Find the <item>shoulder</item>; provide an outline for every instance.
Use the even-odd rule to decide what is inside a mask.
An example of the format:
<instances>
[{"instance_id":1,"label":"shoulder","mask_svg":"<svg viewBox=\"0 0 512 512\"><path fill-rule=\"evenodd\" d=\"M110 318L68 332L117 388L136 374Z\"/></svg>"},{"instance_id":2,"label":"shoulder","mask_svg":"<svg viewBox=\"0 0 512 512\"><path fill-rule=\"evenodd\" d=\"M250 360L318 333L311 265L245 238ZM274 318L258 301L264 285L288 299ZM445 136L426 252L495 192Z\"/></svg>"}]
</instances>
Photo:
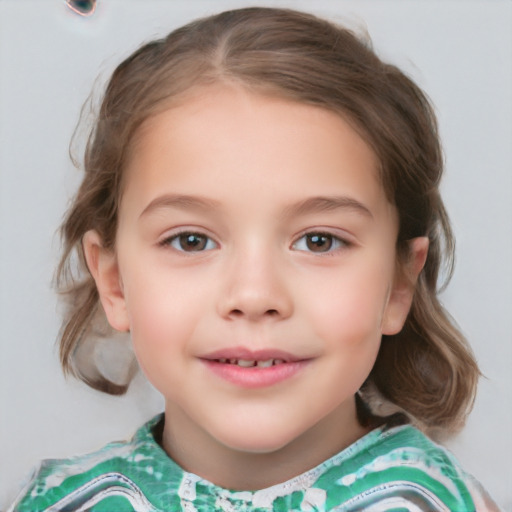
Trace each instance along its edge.
<instances>
[{"instance_id":1,"label":"shoulder","mask_svg":"<svg viewBox=\"0 0 512 512\"><path fill-rule=\"evenodd\" d=\"M162 417L157 416L138 430L135 436L128 441L110 443L99 450L89 454L67 459L50 459L42 461L18 499L8 512L36 512L50 510L115 510L121 512L125 510L134 510L133 504L136 502L143 507L136 510L156 510L148 501L143 489L154 475L154 463L163 453L152 436L152 430ZM103 504L94 509L101 501Z\"/></svg>"},{"instance_id":2,"label":"shoulder","mask_svg":"<svg viewBox=\"0 0 512 512\"><path fill-rule=\"evenodd\" d=\"M417 429L409 425L404 425L385 430L377 429L361 439L340 455L339 464L330 468L331 478L338 473L334 490L340 494L337 503L332 510L365 510L369 508L377 510L386 510L390 509L442 511L474 512L499 511L476 481L464 472L457 460L448 450L430 439Z\"/></svg>"},{"instance_id":3,"label":"shoulder","mask_svg":"<svg viewBox=\"0 0 512 512\"><path fill-rule=\"evenodd\" d=\"M478 512L499 512L499 508L479 482L462 468L455 456L446 448L433 441L417 429L411 426L405 426L400 429L389 432L389 444L391 448L395 445L401 445L409 460L417 461L412 466L419 469L418 473L426 480L429 478L438 484L440 498L452 501L458 504L456 510L464 510L462 503L470 510ZM388 445L384 440L384 446Z\"/></svg>"}]
</instances>

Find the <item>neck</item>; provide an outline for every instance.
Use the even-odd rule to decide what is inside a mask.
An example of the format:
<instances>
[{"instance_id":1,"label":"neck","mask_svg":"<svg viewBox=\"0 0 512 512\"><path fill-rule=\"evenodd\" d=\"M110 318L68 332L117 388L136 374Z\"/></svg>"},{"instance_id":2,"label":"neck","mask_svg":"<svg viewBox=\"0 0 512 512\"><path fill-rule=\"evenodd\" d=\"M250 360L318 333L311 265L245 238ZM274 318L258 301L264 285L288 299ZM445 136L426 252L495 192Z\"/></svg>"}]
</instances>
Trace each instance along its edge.
<instances>
[{"instance_id":1,"label":"neck","mask_svg":"<svg viewBox=\"0 0 512 512\"><path fill-rule=\"evenodd\" d=\"M171 458L185 470L217 485L232 490L260 490L287 481L313 468L342 450L367 433L369 431L358 424L354 402L352 414L347 415L346 407L341 410L337 409L307 431L284 446L271 452L255 453L234 449L219 442L195 424L178 408L167 404L165 422L162 440L163 448Z\"/></svg>"}]
</instances>

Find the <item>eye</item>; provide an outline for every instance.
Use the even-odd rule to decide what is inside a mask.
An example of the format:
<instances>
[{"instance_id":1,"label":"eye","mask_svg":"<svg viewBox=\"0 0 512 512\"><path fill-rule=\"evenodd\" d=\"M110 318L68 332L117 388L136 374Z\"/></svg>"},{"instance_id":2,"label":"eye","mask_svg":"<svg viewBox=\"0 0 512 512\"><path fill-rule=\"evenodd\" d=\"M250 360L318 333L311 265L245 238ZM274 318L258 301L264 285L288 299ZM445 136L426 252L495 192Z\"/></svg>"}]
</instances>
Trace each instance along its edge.
<instances>
[{"instance_id":1,"label":"eye","mask_svg":"<svg viewBox=\"0 0 512 512\"><path fill-rule=\"evenodd\" d=\"M330 233L320 232L310 232L301 237L293 244L292 248L296 250L317 253L328 253L340 248L350 246L349 242L343 240Z\"/></svg>"},{"instance_id":2,"label":"eye","mask_svg":"<svg viewBox=\"0 0 512 512\"><path fill-rule=\"evenodd\" d=\"M200 252L214 249L218 246L211 238L201 233L191 232L182 232L162 240L161 245L166 246L170 246L180 252Z\"/></svg>"}]
</instances>

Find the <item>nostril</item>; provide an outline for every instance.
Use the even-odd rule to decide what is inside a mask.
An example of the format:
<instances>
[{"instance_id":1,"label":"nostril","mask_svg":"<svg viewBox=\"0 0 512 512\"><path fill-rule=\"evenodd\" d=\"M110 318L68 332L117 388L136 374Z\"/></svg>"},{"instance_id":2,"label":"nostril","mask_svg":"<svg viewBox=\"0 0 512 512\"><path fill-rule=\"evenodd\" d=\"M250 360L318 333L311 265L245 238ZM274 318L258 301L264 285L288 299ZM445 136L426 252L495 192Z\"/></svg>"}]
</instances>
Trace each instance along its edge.
<instances>
[{"instance_id":1,"label":"nostril","mask_svg":"<svg viewBox=\"0 0 512 512\"><path fill-rule=\"evenodd\" d=\"M246 313L245 314L243 310L239 309L233 309L229 312L231 317L235 317L254 316ZM265 311L264 311L262 316L268 316L270 317L279 316L279 311L276 309L269 309ZM255 316L260 316L260 314L259 314Z\"/></svg>"}]
</instances>

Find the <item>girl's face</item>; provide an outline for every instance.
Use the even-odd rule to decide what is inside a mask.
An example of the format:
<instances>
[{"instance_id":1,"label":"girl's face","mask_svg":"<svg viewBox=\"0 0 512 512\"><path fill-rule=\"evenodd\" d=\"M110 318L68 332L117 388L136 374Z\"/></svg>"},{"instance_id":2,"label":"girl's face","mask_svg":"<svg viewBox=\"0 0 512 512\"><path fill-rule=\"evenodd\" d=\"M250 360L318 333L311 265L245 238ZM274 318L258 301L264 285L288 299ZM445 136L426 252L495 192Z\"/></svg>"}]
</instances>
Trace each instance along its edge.
<instances>
[{"instance_id":1,"label":"girl's face","mask_svg":"<svg viewBox=\"0 0 512 512\"><path fill-rule=\"evenodd\" d=\"M359 135L338 115L316 107L258 95L238 87L214 86L199 90L180 105L147 120L136 137L126 171L115 256L103 250L93 234L84 243L108 318L115 328L130 331L141 368L167 401L164 444L185 467L194 449L214 453L274 453L313 442L317 453L335 451L362 435L355 414L354 395L369 374L378 352L382 334L398 333L408 312L411 292L395 275L398 222L395 209L387 200L378 178L377 157Z\"/></svg>"}]
</instances>

